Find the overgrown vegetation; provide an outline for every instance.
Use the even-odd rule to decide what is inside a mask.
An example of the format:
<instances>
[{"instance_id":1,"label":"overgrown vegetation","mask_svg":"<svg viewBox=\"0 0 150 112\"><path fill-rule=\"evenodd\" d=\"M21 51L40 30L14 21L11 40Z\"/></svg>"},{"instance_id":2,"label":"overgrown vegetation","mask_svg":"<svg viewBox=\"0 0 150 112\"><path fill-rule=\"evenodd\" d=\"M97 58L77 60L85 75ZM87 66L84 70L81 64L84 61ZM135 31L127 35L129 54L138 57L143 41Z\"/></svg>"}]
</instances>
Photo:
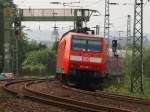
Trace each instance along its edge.
<instances>
[{"instance_id":1,"label":"overgrown vegetation","mask_svg":"<svg viewBox=\"0 0 150 112\"><path fill-rule=\"evenodd\" d=\"M6 112L8 111L4 108L6 107L0 107L0 112Z\"/></svg>"},{"instance_id":2,"label":"overgrown vegetation","mask_svg":"<svg viewBox=\"0 0 150 112\"><path fill-rule=\"evenodd\" d=\"M41 73L45 71L46 70L47 62L49 61L47 57L48 57L48 55L47 50L41 50L39 51L32 51L26 54L26 58L22 65L23 66L23 70L25 70L29 72L35 72L36 70L37 73Z\"/></svg>"},{"instance_id":3,"label":"overgrown vegetation","mask_svg":"<svg viewBox=\"0 0 150 112\"><path fill-rule=\"evenodd\" d=\"M144 94L139 92L134 92L133 94L130 90L130 86L129 88L130 84L131 83L126 82L127 81L127 79L124 84L114 84L116 85L112 84L107 88L105 88L105 90L103 91L105 91L117 94L130 96L143 98L148 99L150 99L150 79L145 78L144 81L145 79L144 90Z\"/></svg>"},{"instance_id":4,"label":"overgrown vegetation","mask_svg":"<svg viewBox=\"0 0 150 112\"><path fill-rule=\"evenodd\" d=\"M25 74L40 75L47 75L54 74L55 72L55 66L56 58L55 60L56 54L56 44L54 44L52 48L47 48L46 45L39 43L38 43L35 41L28 41L28 40L25 34L22 35L24 35L22 39L18 40L20 41L19 47L20 45L19 50L20 54L19 57L20 61L19 66L20 67L19 69L21 74Z\"/></svg>"},{"instance_id":5,"label":"overgrown vegetation","mask_svg":"<svg viewBox=\"0 0 150 112\"><path fill-rule=\"evenodd\" d=\"M47 48L41 49L41 48L38 50L33 50L27 53L26 52L26 57L22 64L22 68L24 72L28 73L37 74L54 74L55 72L55 51L52 50Z\"/></svg>"},{"instance_id":6,"label":"overgrown vegetation","mask_svg":"<svg viewBox=\"0 0 150 112\"><path fill-rule=\"evenodd\" d=\"M119 94L124 95L134 96L143 98L150 99L150 48L144 48L144 94L142 93L137 93L139 92L134 93L130 92L130 79L131 63L131 57L130 53L129 55L127 55L125 62L125 69L124 67L125 76L124 83L122 84L111 84L105 88L105 91L107 91Z\"/></svg>"}]
</instances>

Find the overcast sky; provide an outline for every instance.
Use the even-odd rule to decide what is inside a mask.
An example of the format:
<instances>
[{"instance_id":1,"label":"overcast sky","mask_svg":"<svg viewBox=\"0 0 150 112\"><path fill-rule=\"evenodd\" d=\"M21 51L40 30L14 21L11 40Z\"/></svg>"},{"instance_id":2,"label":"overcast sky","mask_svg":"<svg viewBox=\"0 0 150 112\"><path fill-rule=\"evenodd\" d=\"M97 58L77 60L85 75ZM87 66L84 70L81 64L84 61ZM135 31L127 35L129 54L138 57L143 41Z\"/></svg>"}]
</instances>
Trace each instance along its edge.
<instances>
[{"instance_id":1,"label":"overcast sky","mask_svg":"<svg viewBox=\"0 0 150 112\"><path fill-rule=\"evenodd\" d=\"M14 0L14 1L18 6L20 8L53 8L58 7L56 8L61 8L64 6L60 5L51 5L50 2L57 2L55 1L62 2L80 2L80 4L74 4L74 6L79 6L83 8L87 8L94 9L98 10L102 15L97 17L92 17L90 23L89 21L89 26L101 25L101 31L103 31L104 21L104 6L105 8L104 1L106 0ZM110 14L111 12L110 22L114 25L112 25L110 30L113 31L126 31L127 16L128 14L132 15L132 24L133 22L133 17L134 1L136 0L110 0L110 2L115 2L120 3L120 5L114 6L110 6ZM149 29L150 23L150 2L146 2L146 0L144 0L144 8L144 33L150 33L150 27ZM28 22L23 24L27 26L31 29L34 29L39 30L37 29L44 30L48 30L52 28L53 22L48 22L50 23L44 22L38 22L34 23ZM72 25L72 23L55 23L59 26L65 26ZM124 3L128 3L128 5L123 5Z\"/></svg>"}]
</instances>

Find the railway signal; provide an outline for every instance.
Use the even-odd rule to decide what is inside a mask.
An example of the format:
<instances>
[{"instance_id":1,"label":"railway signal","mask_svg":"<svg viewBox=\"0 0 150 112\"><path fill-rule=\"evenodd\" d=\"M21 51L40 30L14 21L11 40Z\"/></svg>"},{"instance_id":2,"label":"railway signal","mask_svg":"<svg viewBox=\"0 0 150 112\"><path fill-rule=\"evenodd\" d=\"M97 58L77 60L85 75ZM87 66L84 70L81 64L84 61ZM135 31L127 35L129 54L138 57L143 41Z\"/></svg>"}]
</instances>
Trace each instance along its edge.
<instances>
[{"instance_id":1,"label":"railway signal","mask_svg":"<svg viewBox=\"0 0 150 112\"><path fill-rule=\"evenodd\" d=\"M117 40L113 40L112 43L112 50L114 54L115 57L118 57L117 53L118 41Z\"/></svg>"},{"instance_id":2,"label":"railway signal","mask_svg":"<svg viewBox=\"0 0 150 112\"><path fill-rule=\"evenodd\" d=\"M115 48L117 47L117 40L113 40L112 43L112 47Z\"/></svg>"}]
</instances>

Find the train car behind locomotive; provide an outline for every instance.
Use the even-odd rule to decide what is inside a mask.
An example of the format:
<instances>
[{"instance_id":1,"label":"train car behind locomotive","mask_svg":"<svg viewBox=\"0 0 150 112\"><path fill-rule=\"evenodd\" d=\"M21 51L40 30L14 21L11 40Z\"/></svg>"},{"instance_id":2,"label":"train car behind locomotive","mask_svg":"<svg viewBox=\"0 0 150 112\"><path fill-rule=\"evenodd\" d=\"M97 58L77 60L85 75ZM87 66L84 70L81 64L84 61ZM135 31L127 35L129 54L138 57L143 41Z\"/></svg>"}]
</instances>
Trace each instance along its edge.
<instances>
[{"instance_id":1,"label":"train car behind locomotive","mask_svg":"<svg viewBox=\"0 0 150 112\"><path fill-rule=\"evenodd\" d=\"M99 82L101 82L105 76L106 72L107 54L106 46L106 42L105 38L99 37L95 35L90 34L86 34L80 33L68 32L60 41L58 47L57 56L57 60L56 69L57 77L61 78L63 82L69 81L78 84L80 87L81 85L88 86L94 86L99 84Z\"/></svg>"}]
</instances>

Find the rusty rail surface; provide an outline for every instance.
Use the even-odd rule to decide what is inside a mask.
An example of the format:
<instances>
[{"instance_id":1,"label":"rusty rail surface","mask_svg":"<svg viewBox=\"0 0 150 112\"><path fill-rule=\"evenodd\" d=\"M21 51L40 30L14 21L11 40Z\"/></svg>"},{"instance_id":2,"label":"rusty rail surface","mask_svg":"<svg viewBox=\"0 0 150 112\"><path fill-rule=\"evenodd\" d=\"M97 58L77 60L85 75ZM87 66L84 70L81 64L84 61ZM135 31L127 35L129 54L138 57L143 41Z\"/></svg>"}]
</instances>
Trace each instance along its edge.
<instances>
[{"instance_id":1,"label":"rusty rail surface","mask_svg":"<svg viewBox=\"0 0 150 112\"><path fill-rule=\"evenodd\" d=\"M24 79L26 80L22 79L20 80L12 80L6 83L2 88L6 91L12 94L16 95L20 94L18 92L10 89L9 86L14 84L18 84L24 82L25 83L26 82L38 80L39 79ZM48 80L46 79L40 79L41 81L44 80ZM52 80L52 79L51 78L51 80Z\"/></svg>"},{"instance_id":2,"label":"rusty rail surface","mask_svg":"<svg viewBox=\"0 0 150 112\"><path fill-rule=\"evenodd\" d=\"M25 84L25 90L29 92L35 94L33 95L37 95L45 99L47 99L47 98L52 100L67 104L71 104L75 106L84 108L85 110L83 111L93 111L94 109L94 112L99 112L103 111L108 112L132 112L126 109L124 109L113 107L108 106L93 104L95 103L89 103L81 101L79 101L71 99L60 97L52 95L47 94L40 92L34 91L30 88L29 87L30 85L38 83L41 83L41 81L36 81L38 82L30 82Z\"/></svg>"},{"instance_id":3,"label":"rusty rail surface","mask_svg":"<svg viewBox=\"0 0 150 112\"><path fill-rule=\"evenodd\" d=\"M150 106L150 100L148 100L140 98L128 96L115 94L101 91L99 92L94 92L83 90L78 89L70 87L70 86L63 85L62 87L66 89L68 89L78 92L85 94L92 95L96 97L100 97L112 99L120 101L123 101L132 103L145 105Z\"/></svg>"},{"instance_id":4,"label":"rusty rail surface","mask_svg":"<svg viewBox=\"0 0 150 112\"><path fill-rule=\"evenodd\" d=\"M26 98L30 99L31 100L46 104L51 105L62 108L73 110L80 112L84 112L82 111L89 112L102 112L104 111L94 110L96 109L87 108L75 105L65 103L49 99L46 98L46 99L39 97L41 96L34 95L29 92L28 94L24 94L23 97ZM23 82L24 82L24 83L29 81L30 80L26 81L22 80L20 81L16 81L10 82L4 85L3 88L4 90L14 95L18 95L19 94L18 91L12 89L11 87L11 89L8 87L14 84L19 84ZM36 82L38 81L34 81L34 83ZM39 82L41 82L40 80Z\"/></svg>"}]
</instances>

